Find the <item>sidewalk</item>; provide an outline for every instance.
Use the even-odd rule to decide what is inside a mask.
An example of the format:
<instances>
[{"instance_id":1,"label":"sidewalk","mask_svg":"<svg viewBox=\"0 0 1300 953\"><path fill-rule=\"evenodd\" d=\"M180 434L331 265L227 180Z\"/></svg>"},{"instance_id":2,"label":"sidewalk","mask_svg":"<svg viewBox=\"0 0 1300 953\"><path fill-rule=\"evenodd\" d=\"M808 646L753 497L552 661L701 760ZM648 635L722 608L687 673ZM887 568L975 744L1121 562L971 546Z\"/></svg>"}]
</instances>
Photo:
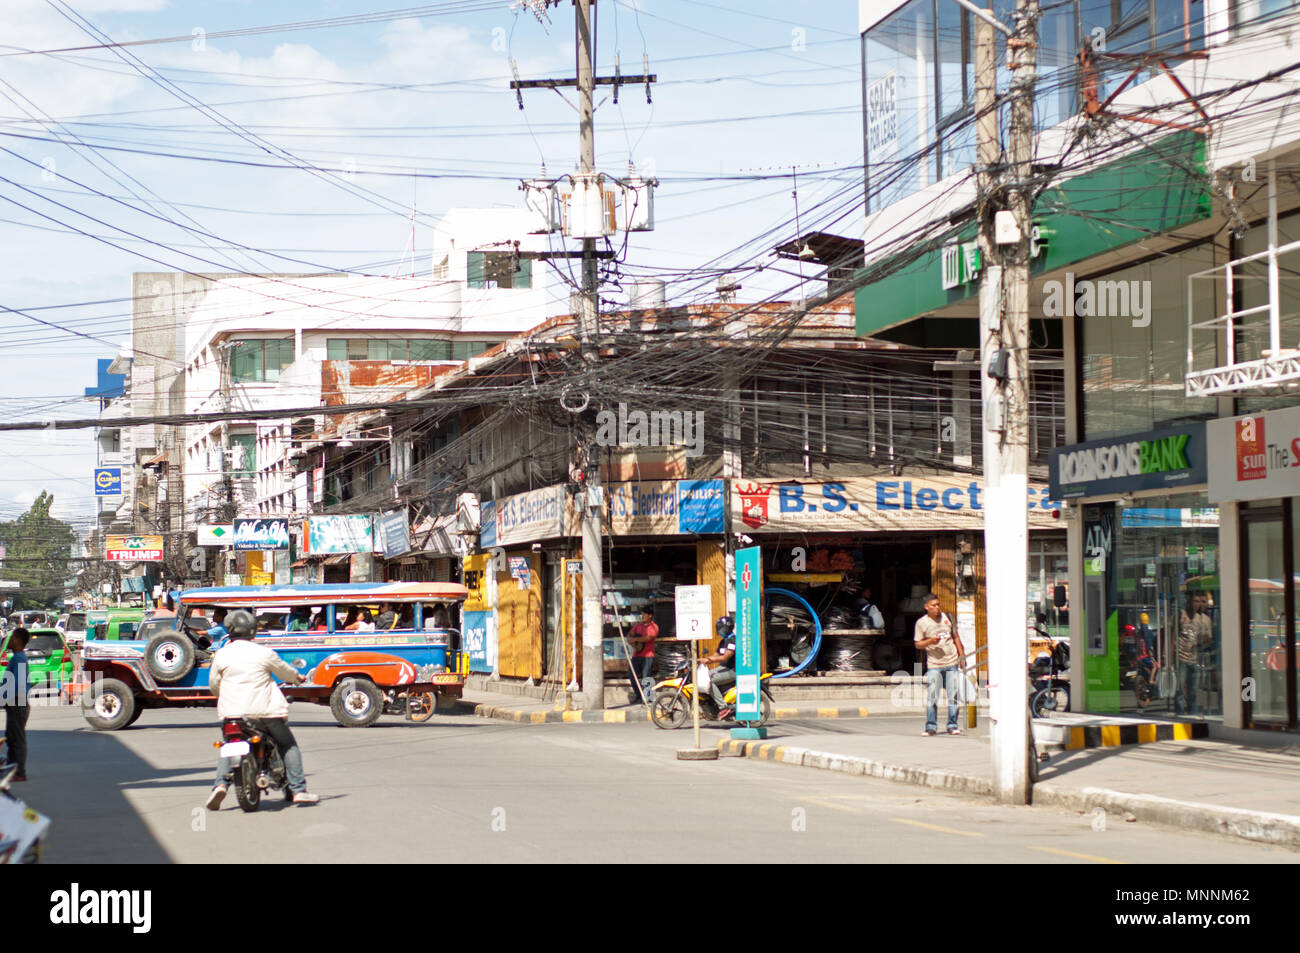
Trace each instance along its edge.
<instances>
[{"instance_id":1,"label":"sidewalk","mask_svg":"<svg viewBox=\"0 0 1300 953\"><path fill-rule=\"evenodd\" d=\"M1131 815L1136 819L1300 849L1300 748L1266 749L1207 739L1194 739L1064 751L1039 764L1040 778L1034 789L1033 802L1087 813L1100 809L1112 814ZM860 774L980 795L992 795L991 752L986 734L923 737L916 718L881 717L864 722L861 731L851 734L815 733L773 724L766 742L721 741L721 753L852 774Z\"/></svg>"},{"instance_id":2,"label":"sidewalk","mask_svg":"<svg viewBox=\"0 0 1300 953\"><path fill-rule=\"evenodd\" d=\"M574 698L574 710L557 709L555 700L547 701L516 695L487 692L467 688L456 708L465 713L520 723L619 723L650 720L648 710L643 704L626 705L608 709L591 711L576 710L579 701ZM795 702L777 702L773 718L788 720L818 718L865 718L870 713L866 704L858 700L839 698L802 698ZM879 710L885 710L885 703L880 703Z\"/></svg>"}]
</instances>

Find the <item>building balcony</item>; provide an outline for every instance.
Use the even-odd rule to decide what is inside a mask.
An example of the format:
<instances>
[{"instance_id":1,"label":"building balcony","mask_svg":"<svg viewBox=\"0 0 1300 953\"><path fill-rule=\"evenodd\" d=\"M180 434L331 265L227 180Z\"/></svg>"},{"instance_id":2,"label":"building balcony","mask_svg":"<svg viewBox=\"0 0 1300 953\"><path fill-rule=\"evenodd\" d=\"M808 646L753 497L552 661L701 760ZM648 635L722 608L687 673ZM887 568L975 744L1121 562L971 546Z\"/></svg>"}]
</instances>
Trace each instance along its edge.
<instances>
[{"instance_id":1,"label":"building balcony","mask_svg":"<svg viewBox=\"0 0 1300 953\"><path fill-rule=\"evenodd\" d=\"M1188 342L1185 393L1188 398L1243 394L1282 394L1300 387L1300 241L1281 246L1271 243L1265 251L1243 257L1188 277ZM1206 300L1217 302L1213 310L1229 309L1206 319Z\"/></svg>"}]
</instances>

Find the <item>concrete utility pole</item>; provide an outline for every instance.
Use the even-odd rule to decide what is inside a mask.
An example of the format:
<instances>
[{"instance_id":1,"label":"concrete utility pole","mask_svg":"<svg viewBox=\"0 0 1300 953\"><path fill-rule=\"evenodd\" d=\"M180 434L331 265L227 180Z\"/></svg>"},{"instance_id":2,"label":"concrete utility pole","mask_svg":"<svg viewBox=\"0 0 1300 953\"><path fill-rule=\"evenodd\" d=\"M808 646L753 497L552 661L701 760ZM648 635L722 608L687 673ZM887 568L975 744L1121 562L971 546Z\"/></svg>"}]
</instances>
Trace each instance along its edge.
<instances>
[{"instance_id":1,"label":"concrete utility pole","mask_svg":"<svg viewBox=\"0 0 1300 953\"><path fill-rule=\"evenodd\" d=\"M1038 9L1037 0L1018 0L1015 29L1007 41L1009 66L1012 70L1010 120L1005 168L998 177L999 156L994 25L983 17L976 17L976 97L980 248L983 267L980 294L981 383L984 425L986 587L991 735L994 795L1005 803L1029 803L1029 720L1026 707L1027 623L1028 318L1033 138L1033 97ZM995 219L998 212L1010 212L1016 229L998 236Z\"/></svg>"},{"instance_id":2,"label":"concrete utility pole","mask_svg":"<svg viewBox=\"0 0 1300 953\"><path fill-rule=\"evenodd\" d=\"M580 438L587 453L583 465L587 495L579 495L582 526L582 583L583 705L587 708L604 708L602 593L603 503L600 482L600 464L592 428L584 428ZM617 71L613 77L596 77L594 70L594 46L590 12L595 0L575 0L576 76L571 79L513 80L510 85L523 109L522 89L575 87L578 97L580 164L576 185L582 185L586 201L590 201L591 187L596 180L594 133L594 91L597 86L613 86L616 103L620 86L645 84L648 102L650 85L657 80L653 74L622 75ZM599 357L598 325L599 258L611 256L597 251L597 239L584 234L582 241L582 278L578 316L578 334L584 366L588 372L593 370ZM559 0L526 3L536 13ZM572 257L572 253L563 252L538 257Z\"/></svg>"},{"instance_id":3,"label":"concrete utility pole","mask_svg":"<svg viewBox=\"0 0 1300 953\"><path fill-rule=\"evenodd\" d=\"M582 627L583 659L582 673L583 708L604 709L604 674L602 593L603 583L603 538L600 472L600 461L593 441L587 446L587 497L582 499L583 621ZM587 177L595 172L594 119L594 65L590 13L591 0L575 0L576 72L579 107L580 171ZM588 367L594 366L598 354L597 331L599 287L595 238L583 238L580 339L584 361Z\"/></svg>"}]
</instances>

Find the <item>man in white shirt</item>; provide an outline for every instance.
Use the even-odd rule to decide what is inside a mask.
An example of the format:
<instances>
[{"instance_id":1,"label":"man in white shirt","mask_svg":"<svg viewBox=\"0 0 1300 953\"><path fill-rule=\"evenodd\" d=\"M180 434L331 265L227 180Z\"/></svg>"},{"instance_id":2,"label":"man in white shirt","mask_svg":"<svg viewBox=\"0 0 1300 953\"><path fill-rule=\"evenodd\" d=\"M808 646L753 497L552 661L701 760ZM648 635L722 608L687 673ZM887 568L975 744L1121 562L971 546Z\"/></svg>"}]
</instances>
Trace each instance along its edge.
<instances>
[{"instance_id":1,"label":"man in white shirt","mask_svg":"<svg viewBox=\"0 0 1300 953\"><path fill-rule=\"evenodd\" d=\"M316 803L320 798L307 792L300 750L287 724L289 708L287 700L272 678L274 674L295 685L307 680L272 650L253 641L255 622L251 613L237 609L226 618L229 642L214 655L210 670L210 690L218 700L218 714L221 720L243 718L258 720L275 743L284 762L289 789L296 804ZM205 806L211 810L218 810L233 779L233 759L220 758L216 781Z\"/></svg>"},{"instance_id":2,"label":"man in white shirt","mask_svg":"<svg viewBox=\"0 0 1300 953\"><path fill-rule=\"evenodd\" d=\"M947 614L942 612L937 594L929 593L924 597L923 604L926 614L917 620L914 632L914 646L927 652L926 686L927 690L926 726L922 734L929 736L937 735L937 711L939 691L942 684L948 700L947 734L958 735L964 733L958 726L958 708L961 698L961 665L965 655L964 647Z\"/></svg>"}]
</instances>

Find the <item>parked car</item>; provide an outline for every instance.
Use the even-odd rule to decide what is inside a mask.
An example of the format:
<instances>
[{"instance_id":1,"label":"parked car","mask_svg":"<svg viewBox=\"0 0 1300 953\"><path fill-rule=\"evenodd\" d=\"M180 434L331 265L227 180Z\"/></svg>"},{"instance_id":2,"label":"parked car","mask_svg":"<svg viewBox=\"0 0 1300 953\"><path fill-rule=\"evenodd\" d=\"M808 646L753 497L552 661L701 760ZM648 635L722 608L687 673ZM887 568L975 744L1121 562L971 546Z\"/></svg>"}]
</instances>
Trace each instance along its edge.
<instances>
[{"instance_id":1,"label":"parked car","mask_svg":"<svg viewBox=\"0 0 1300 953\"><path fill-rule=\"evenodd\" d=\"M26 649L28 660L28 678L29 686L43 685L54 686L72 681L73 667L72 649L68 645L63 633L55 628L34 628L29 630L31 638ZM12 630L0 639L0 667L7 665L9 660L9 643L12 634Z\"/></svg>"}]
</instances>

